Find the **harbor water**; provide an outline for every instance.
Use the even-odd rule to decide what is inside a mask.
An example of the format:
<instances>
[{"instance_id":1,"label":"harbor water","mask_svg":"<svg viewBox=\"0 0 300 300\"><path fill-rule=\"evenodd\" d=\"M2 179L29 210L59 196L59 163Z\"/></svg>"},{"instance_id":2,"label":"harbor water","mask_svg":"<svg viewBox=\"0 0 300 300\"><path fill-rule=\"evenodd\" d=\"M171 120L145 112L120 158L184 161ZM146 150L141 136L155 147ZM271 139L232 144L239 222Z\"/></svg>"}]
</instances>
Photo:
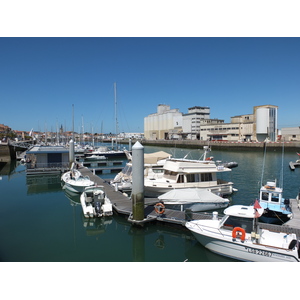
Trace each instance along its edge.
<instances>
[{"instance_id":1,"label":"harbor water","mask_svg":"<svg viewBox=\"0 0 300 300\"><path fill-rule=\"evenodd\" d=\"M12 162L0 170L1 207L0 212L0 261L5 262L184 262L231 262L235 261L212 253L200 245L186 228L180 225L163 224L159 222L146 224L142 227L134 226L129 223L126 216L115 214L111 217L88 221L83 216L78 194L65 193L61 186L60 175L26 176L25 167L18 162ZM300 185L300 169L291 172L288 162L297 160L297 153L285 151L284 156L281 151L266 151L266 160L263 151L217 151L213 149L209 156L213 156L215 161L229 162L234 161L238 163L238 167L225 175L224 179L232 181L237 191L230 198L230 205L237 204L251 205L257 197L263 174L263 183L269 180L277 179L278 183L283 183L284 193L284 198L296 198ZM194 150L145 146L145 154L161 150L171 153L175 157L183 157L188 154L187 158L198 159L203 153L202 149ZM115 174L98 174L103 178L113 178Z\"/></svg>"}]
</instances>

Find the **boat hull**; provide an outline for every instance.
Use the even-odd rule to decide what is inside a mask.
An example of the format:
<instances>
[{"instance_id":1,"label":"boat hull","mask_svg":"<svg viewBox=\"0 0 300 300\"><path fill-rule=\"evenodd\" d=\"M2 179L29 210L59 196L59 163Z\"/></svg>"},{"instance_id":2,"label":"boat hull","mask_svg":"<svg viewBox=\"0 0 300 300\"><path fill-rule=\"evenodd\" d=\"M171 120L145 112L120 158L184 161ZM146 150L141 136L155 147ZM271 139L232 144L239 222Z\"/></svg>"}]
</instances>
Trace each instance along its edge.
<instances>
[{"instance_id":1,"label":"boat hull","mask_svg":"<svg viewBox=\"0 0 300 300\"><path fill-rule=\"evenodd\" d=\"M174 189L199 188L198 189L208 190L215 194L228 195L232 194L233 190L231 184L225 185L205 186L199 186L195 185L195 184L190 186L186 184L183 186L179 186L171 185L168 187L164 187L145 185L144 188L144 193L145 197L149 197L153 198L157 197Z\"/></svg>"},{"instance_id":2,"label":"boat hull","mask_svg":"<svg viewBox=\"0 0 300 300\"><path fill-rule=\"evenodd\" d=\"M244 242L239 241L233 242L231 237L229 236L223 239L218 238L214 236L209 236L205 234L201 234L195 231L188 227L192 232L198 242L211 251L218 254L238 260L242 261L261 262L299 262L299 259L295 256L291 250L285 250L275 249L278 251L271 251L272 248L261 245Z\"/></svg>"},{"instance_id":3,"label":"boat hull","mask_svg":"<svg viewBox=\"0 0 300 300\"><path fill-rule=\"evenodd\" d=\"M184 211L184 210L189 209L193 212L200 212L205 211L222 209L227 207L229 203L229 201L221 203L211 203L207 202L199 203L190 203L182 204L167 202L163 201L164 204L166 208L172 208L172 209Z\"/></svg>"}]
</instances>

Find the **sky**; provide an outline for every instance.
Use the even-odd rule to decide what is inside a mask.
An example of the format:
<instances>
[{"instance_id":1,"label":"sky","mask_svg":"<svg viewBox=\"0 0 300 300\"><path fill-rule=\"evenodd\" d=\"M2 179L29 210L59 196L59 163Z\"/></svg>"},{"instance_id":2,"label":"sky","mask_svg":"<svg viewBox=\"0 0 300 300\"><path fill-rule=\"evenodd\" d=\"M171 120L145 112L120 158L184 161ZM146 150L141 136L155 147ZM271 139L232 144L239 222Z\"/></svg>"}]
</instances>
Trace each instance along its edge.
<instances>
[{"instance_id":1,"label":"sky","mask_svg":"<svg viewBox=\"0 0 300 300\"><path fill-rule=\"evenodd\" d=\"M61 35L55 30L52 35L46 31L18 34L17 30L7 34L0 31L0 124L4 124L16 130L56 131L57 127L63 126L67 130L72 130L73 109L74 107L74 130L78 132L108 133L116 131L114 82L117 88L116 98L117 132L144 132L144 117L156 112L158 104L165 104L186 114L191 106L209 106L211 111L211 118L217 118L229 123L232 116L253 113L253 106L270 104L278 106L278 128L300 126L298 107L300 92L300 38L296 36L286 37L277 33L263 36L254 31L254 36L241 33L235 36L229 32L218 34L214 32L197 36L184 36L181 31L177 35L172 30L169 36L162 30L164 36L158 36L157 30L153 32L153 36L143 36L143 32L138 34L125 34L121 31L113 31L106 36L89 36L86 31L73 33L64 30Z\"/></svg>"}]
</instances>

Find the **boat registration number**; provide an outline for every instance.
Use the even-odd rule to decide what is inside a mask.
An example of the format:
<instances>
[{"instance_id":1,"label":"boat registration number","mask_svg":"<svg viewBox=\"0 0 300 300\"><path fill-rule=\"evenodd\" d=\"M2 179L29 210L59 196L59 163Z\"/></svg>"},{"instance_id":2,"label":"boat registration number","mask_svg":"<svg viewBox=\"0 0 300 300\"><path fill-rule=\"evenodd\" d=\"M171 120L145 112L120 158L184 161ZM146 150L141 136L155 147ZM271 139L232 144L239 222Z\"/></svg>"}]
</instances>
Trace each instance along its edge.
<instances>
[{"instance_id":1,"label":"boat registration number","mask_svg":"<svg viewBox=\"0 0 300 300\"><path fill-rule=\"evenodd\" d=\"M247 249L248 253L252 253L253 254L265 256L270 257L272 256L272 253L271 252L257 249L250 248L246 247L246 251Z\"/></svg>"}]
</instances>

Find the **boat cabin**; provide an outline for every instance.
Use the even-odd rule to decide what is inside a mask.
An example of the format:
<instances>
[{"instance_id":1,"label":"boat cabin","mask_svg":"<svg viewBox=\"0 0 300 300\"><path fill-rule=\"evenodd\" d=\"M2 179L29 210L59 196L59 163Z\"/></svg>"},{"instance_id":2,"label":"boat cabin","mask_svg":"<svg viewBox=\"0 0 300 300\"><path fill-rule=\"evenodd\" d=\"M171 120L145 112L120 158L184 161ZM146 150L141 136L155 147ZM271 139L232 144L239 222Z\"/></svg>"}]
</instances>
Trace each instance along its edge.
<instances>
[{"instance_id":1,"label":"boat cabin","mask_svg":"<svg viewBox=\"0 0 300 300\"><path fill-rule=\"evenodd\" d=\"M215 182L216 185L218 180L217 173L220 171L224 172L232 170L222 167L221 169L212 162L202 162L186 160L181 160L171 159L167 160L164 166L164 178L173 181L171 182L182 183L207 182Z\"/></svg>"},{"instance_id":2,"label":"boat cabin","mask_svg":"<svg viewBox=\"0 0 300 300\"><path fill-rule=\"evenodd\" d=\"M52 173L59 173L64 172L69 169L69 149L61 146L35 146L26 152L26 170L27 174Z\"/></svg>"},{"instance_id":3,"label":"boat cabin","mask_svg":"<svg viewBox=\"0 0 300 300\"><path fill-rule=\"evenodd\" d=\"M245 232L250 233L253 231L253 224L256 211L255 210L252 206L235 205L229 207L224 210L225 215L221 221L220 224L220 229L224 229L231 230L236 227L239 227L245 230ZM259 214L262 214L263 210L261 207L258 211Z\"/></svg>"},{"instance_id":4,"label":"boat cabin","mask_svg":"<svg viewBox=\"0 0 300 300\"><path fill-rule=\"evenodd\" d=\"M274 182L267 182L267 184L261 188L260 193L260 203L267 203L265 202L279 204L282 202L282 189L278 187L276 187L276 183Z\"/></svg>"}]
</instances>

